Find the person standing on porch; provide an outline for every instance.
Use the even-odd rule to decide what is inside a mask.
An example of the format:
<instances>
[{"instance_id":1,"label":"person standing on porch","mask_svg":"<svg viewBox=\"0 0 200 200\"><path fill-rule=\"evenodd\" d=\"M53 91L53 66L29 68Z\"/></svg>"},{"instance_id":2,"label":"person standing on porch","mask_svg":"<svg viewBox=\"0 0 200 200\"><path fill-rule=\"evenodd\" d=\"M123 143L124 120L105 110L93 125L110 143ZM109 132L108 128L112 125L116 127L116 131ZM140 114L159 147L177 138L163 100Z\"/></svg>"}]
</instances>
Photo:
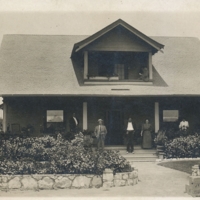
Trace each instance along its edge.
<instances>
[{"instance_id":1,"label":"person standing on porch","mask_svg":"<svg viewBox=\"0 0 200 200\"><path fill-rule=\"evenodd\" d=\"M141 135L143 137L142 142L142 148L152 148L152 143L151 128L152 128L150 122L149 124L149 120L147 118L145 122L142 126Z\"/></svg>"},{"instance_id":2,"label":"person standing on porch","mask_svg":"<svg viewBox=\"0 0 200 200\"><path fill-rule=\"evenodd\" d=\"M94 132L97 139L97 150L100 150L100 146L101 147L103 151L104 149L104 143L107 132L106 126L104 125L103 124L103 120L101 119L99 119L98 122L99 123L95 128Z\"/></svg>"},{"instance_id":3,"label":"person standing on porch","mask_svg":"<svg viewBox=\"0 0 200 200\"><path fill-rule=\"evenodd\" d=\"M134 153L134 127L131 117L130 119L129 117L126 131L127 141L127 153L132 152L130 153Z\"/></svg>"},{"instance_id":4,"label":"person standing on porch","mask_svg":"<svg viewBox=\"0 0 200 200\"><path fill-rule=\"evenodd\" d=\"M180 122L179 129L185 131L189 128L189 124L188 121L187 121L184 119Z\"/></svg>"},{"instance_id":5,"label":"person standing on porch","mask_svg":"<svg viewBox=\"0 0 200 200\"><path fill-rule=\"evenodd\" d=\"M77 118L75 113L73 113L73 115L70 119L69 121L70 131L76 133L78 129L79 122L78 118Z\"/></svg>"}]
</instances>

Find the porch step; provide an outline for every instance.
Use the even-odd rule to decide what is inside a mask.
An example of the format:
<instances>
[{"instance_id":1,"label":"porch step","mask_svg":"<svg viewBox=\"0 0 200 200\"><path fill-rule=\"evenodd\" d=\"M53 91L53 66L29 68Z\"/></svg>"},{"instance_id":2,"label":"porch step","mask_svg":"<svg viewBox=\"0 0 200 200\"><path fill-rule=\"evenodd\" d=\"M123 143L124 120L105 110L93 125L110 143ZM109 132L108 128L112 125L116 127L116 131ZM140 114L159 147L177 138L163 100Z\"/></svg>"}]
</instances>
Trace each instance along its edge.
<instances>
[{"instance_id":1,"label":"porch step","mask_svg":"<svg viewBox=\"0 0 200 200\"><path fill-rule=\"evenodd\" d=\"M137 162L154 162L154 163L157 161L155 160L159 158L153 159L155 158L151 159L150 158L146 159L142 158L144 159L140 159L128 160L132 167L133 166L134 168L134 163Z\"/></svg>"},{"instance_id":2,"label":"porch step","mask_svg":"<svg viewBox=\"0 0 200 200\"><path fill-rule=\"evenodd\" d=\"M127 154L127 152L124 148L123 150L119 150L120 154L123 155L128 155L141 154L156 154L156 150L154 149L145 150L143 149L136 149L134 150L134 154L128 153L130 154Z\"/></svg>"},{"instance_id":3,"label":"porch step","mask_svg":"<svg viewBox=\"0 0 200 200\"><path fill-rule=\"evenodd\" d=\"M138 154L137 152L134 152L134 154L130 153L126 154L128 153L121 153L120 151L120 155L122 155L122 156L127 158L138 157L142 157L140 158L145 157L157 157L156 152L155 154L153 153L142 153Z\"/></svg>"},{"instance_id":4,"label":"porch step","mask_svg":"<svg viewBox=\"0 0 200 200\"><path fill-rule=\"evenodd\" d=\"M135 156L130 156L130 157L122 155L123 157L127 159L130 163L139 162L156 162L156 158L157 159L159 158L156 156L149 156L145 155L141 156L142 155L138 155L132 154Z\"/></svg>"},{"instance_id":5,"label":"porch step","mask_svg":"<svg viewBox=\"0 0 200 200\"><path fill-rule=\"evenodd\" d=\"M158 159L158 157L156 153L156 149L142 149L141 146L138 145L134 146L134 154L128 153L127 155L126 147L125 145L121 145L119 146L106 146L105 149L108 150L118 150L120 154L121 155L125 158L132 164L134 164L134 162L156 162L156 159Z\"/></svg>"},{"instance_id":6,"label":"porch step","mask_svg":"<svg viewBox=\"0 0 200 200\"><path fill-rule=\"evenodd\" d=\"M107 145L107 147L106 145L104 149L109 150L122 150L126 149L126 145ZM134 146L135 151L137 148L137 150L141 149L142 150L141 146Z\"/></svg>"}]
</instances>

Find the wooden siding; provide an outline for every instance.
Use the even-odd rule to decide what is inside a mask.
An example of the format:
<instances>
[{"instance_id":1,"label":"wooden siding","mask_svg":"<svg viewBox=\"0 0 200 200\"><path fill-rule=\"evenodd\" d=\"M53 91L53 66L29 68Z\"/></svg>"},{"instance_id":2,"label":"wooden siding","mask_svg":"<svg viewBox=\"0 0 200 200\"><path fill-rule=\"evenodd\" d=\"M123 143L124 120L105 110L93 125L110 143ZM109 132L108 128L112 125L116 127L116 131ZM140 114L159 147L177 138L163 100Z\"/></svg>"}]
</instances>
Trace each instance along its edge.
<instances>
[{"instance_id":1,"label":"wooden siding","mask_svg":"<svg viewBox=\"0 0 200 200\"><path fill-rule=\"evenodd\" d=\"M133 35L133 34L126 30L122 27L117 27L104 35L90 44L85 49L89 51L124 51L143 52L148 52L152 51L152 47L137 37Z\"/></svg>"}]
</instances>

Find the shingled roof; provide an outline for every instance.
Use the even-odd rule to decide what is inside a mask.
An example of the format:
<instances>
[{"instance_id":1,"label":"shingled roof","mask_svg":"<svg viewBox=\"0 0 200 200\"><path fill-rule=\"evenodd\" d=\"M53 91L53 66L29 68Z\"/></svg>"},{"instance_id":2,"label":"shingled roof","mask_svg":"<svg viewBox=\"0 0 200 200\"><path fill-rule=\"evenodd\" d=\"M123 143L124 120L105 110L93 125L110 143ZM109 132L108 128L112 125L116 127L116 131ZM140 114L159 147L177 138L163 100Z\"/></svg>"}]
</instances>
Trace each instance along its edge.
<instances>
[{"instance_id":1,"label":"shingled roof","mask_svg":"<svg viewBox=\"0 0 200 200\"><path fill-rule=\"evenodd\" d=\"M10 95L61 95L102 96L131 96L188 95L200 95L200 91L198 87L200 84L199 73L200 75L200 42L197 38L175 37L150 37L154 40L165 45L164 53L158 52L153 56L154 76L154 81L153 85L106 85L87 86L80 84L77 77L70 57L74 44L89 37L87 36L73 36L67 35L63 36L31 35L4 35L0 51L0 92L1 96Z\"/></svg>"}]
</instances>

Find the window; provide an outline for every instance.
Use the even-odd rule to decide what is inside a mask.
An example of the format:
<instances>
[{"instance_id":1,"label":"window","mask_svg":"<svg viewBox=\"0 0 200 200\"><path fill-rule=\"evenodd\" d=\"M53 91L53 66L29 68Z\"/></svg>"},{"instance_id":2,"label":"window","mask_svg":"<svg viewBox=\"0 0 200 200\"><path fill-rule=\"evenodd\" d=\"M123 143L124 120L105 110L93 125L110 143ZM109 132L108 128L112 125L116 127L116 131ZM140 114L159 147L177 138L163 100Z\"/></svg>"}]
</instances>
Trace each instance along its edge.
<instances>
[{"instance_id":1,"label":"window","mask_svg":"<svg viewBox=\"0 0 200 200\"><path fill-rule=\"evenodd\" d=\"M56 131L56 130L60 130L63 129L64 121L64 111L62 110L47 110L46 115L46 123L47 121L46 126L47 132L52 133Z\"/></svg>"},{"instance_id":2,"label":"window","mask_svg":"<svg viewBox=\"0 0 200 200\"><path fill-rule=\"evenodd\" d=\"M47 110L47 122L63 122L63 117L64 119L63 114L63 110Z\"/></svg>"},{"instance_id":3,"label":"window","mask_svg":"<svg viewBox=\"0 0 200 200\"><path fill-rule=\"evenodd\" d=\"M163 121L166 122L174 122L178 120L179 116L179 111L177 110L163 110Z\"/></svg>"}]
</instances>

